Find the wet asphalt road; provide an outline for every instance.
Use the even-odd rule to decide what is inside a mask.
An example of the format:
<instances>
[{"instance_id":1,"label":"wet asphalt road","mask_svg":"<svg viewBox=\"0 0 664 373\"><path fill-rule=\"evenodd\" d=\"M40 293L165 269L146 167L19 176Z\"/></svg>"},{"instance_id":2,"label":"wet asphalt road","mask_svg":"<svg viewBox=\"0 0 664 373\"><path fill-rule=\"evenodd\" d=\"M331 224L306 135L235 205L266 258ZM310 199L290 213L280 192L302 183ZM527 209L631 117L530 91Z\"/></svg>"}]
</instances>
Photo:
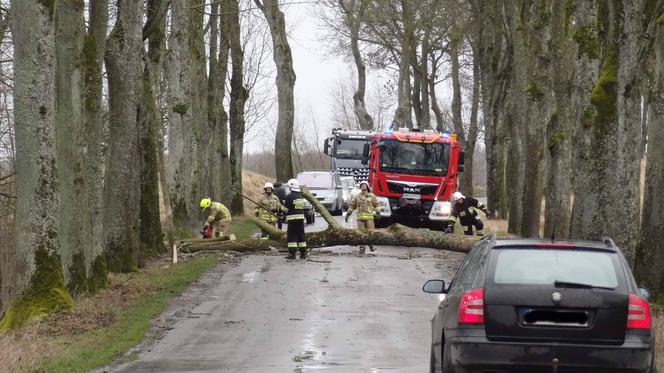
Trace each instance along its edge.
<instances>
[{"instance_id":1,"label":"wet asphalt road","mask_svg":"<svg viewBox=\"0 0 664 373\"><path fill-rule=\"evenodd\" d=\"M430 320L437 307L439 297L421 292L421 285L429 278L442 278L449 281L462 258L461 254L425 249L379 247L375 255L356 256L356 248L344 246L315 250L310 261L288 261L280 254L245 256L238 265L222 264L204 276L194 290L184 294L185 302L191 305L158 341L143 348L136 361L111 369L117 372L373 372L428 372L430 333ZM310 228L324 228L325 223Z\"/></svg>"}]
</instances>

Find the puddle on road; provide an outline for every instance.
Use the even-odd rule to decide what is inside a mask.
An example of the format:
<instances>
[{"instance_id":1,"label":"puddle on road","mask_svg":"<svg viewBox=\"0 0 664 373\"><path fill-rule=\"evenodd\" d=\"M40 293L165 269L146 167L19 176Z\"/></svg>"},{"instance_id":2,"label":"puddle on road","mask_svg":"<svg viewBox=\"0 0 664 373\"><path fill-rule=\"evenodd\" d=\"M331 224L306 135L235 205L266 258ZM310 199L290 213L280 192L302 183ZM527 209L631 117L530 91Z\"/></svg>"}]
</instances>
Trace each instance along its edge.
<instances>
[{"instance_id":1,"label":"puddle on road","mask_svg":"<svg viewBox=\"0 0 664 373\"><path fill-rule=\"evenodd\" d=\"M256 277L258 274L258 272L248 272L250 273L246 273L241 277L243 277L242 282L251 283L253 283L254 282Z\"/></svg>"}]
</instances>

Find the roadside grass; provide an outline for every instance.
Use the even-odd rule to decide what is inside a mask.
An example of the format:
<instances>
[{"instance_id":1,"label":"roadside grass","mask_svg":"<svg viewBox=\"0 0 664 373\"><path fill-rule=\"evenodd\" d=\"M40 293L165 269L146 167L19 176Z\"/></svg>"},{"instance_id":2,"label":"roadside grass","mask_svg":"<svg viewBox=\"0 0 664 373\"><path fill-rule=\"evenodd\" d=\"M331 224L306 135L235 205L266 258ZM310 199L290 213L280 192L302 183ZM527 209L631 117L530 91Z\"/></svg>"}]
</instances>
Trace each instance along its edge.
<instances>
[{"instance_id":1,"label":"roadside grass","mask_svg":"<svg viewBox=\"0 0 664 373\"><path fill-rule=\"evenodd\" d=\"M233 217L233 219L226 229L229 232L224 232L225 236L231 233L235 235L237 240L241 240L250 239L253 234L260 231L260 230L251 220L244 217Z\"/></svg>"},{"instance_id":2,"label":"roadside grass","mask_svg":"<svg viewBox=\"0 0 664 373\"><path fill-rule=\"evenodd\" d=\"M217 255L205 255L172 266L166 259L156 260L137 272L128 274L112 274L110 287L95 295L78 298L74 309L56 314L42 321L0 336L0 354L3 358L2 371L63 372L85 372L96 367L104 366L123 356L125 352L142 341L151 325L151 320L160 314L166 307L170 299L180 294L191 282L195 281L206 271L218 263Z\"/></svg>"}]
</instances>

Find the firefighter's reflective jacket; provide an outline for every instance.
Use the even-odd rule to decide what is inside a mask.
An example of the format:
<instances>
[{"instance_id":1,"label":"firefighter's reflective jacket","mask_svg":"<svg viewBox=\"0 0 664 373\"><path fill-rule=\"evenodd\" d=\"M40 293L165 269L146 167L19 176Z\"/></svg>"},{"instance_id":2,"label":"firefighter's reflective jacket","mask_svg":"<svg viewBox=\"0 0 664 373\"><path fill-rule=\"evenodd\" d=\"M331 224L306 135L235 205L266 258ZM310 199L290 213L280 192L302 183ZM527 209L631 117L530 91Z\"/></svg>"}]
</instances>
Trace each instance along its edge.
<instances>
[{"instance_id":1,"label":"firefighter's reflective jacket","mask_svg":"<svg viewBox=\"0 0 664 373\"><path fill-rule=\"evenodd\" d=\"M355 210L357 210L357 220L373 220L375 212L379 205L376 197L372 192L365 193L361 192L355 196L352 200L347 213L349 215Z\"/></svg>"},{"instance_id":2,"label":"firefighter's reflective jacket","mask_svg":"<svg viewBox=\"0 0 664 373\"><path fill-rule=\"evenodd\" d=\"M291 191L289 195L286 198L284 204L287 210L286 221L301 220L305 220L305 201L301 193L296 191Z\"/></svg>"},{"instance_id":3,"label":"firefighter's reflective jacket","mask_svg":"<svg viewBox=\"0 0 664 373\"><path fill-rule=\"evenodd\" d=\"M225 223L232 221L231 215L227 207L220 203L216 202L212 202L209 208L209 215L206 222L210 224L217 222Z\"/></svg>"},{"instance_id":4,"label":"firefighter's reflective jacket","mask_svg":"<svg viewBox=\"0 0 664 373\"><path fill-rule=\"evenodd\" d=\"M461 203L453 203L452 210L450 220L454 221L455 218L459 218L461 225L467 226L468 225L472 225L475 221L480 219L477 210L480 210L486 212L486 206L480 202L476 199L471 197L465 197Z\"/></svg>"},{"instance_id":5,"label":"firefighter's reflective jacket","mask_svg":"<svg viewBox=\"0 0 664 373\"><path fill-rule=\"evenodd\" d=\"M255 211L257 212L260 219L265 221L269 223L274 223L278 221L277 214L281 211L282 207L281 203L278 197L273 193L263 193L262 197L258 201L260 205L266 208L256 207Z\"/></svg>"}]
</instances>

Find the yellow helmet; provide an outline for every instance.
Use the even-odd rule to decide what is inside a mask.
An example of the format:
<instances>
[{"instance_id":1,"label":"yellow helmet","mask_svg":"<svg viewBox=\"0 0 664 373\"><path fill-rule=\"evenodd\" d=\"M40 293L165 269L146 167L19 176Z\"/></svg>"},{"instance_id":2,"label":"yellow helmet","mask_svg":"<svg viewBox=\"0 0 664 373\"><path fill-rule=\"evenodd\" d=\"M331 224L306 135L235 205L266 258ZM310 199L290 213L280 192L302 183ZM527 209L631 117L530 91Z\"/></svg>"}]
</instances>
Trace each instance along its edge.
<instances>
[{"instance_id":1,"label":"yellow helmet","mask_svg":"<svg viewBox=\"0 0 664 373\"><path fill-rule=\"evenodd\" d=\"M205 198L201 200L200 205L201 209L203 209L203 210L207 208L211 205L212 201L211 198Z\"/></svg>"}]
</instances>

